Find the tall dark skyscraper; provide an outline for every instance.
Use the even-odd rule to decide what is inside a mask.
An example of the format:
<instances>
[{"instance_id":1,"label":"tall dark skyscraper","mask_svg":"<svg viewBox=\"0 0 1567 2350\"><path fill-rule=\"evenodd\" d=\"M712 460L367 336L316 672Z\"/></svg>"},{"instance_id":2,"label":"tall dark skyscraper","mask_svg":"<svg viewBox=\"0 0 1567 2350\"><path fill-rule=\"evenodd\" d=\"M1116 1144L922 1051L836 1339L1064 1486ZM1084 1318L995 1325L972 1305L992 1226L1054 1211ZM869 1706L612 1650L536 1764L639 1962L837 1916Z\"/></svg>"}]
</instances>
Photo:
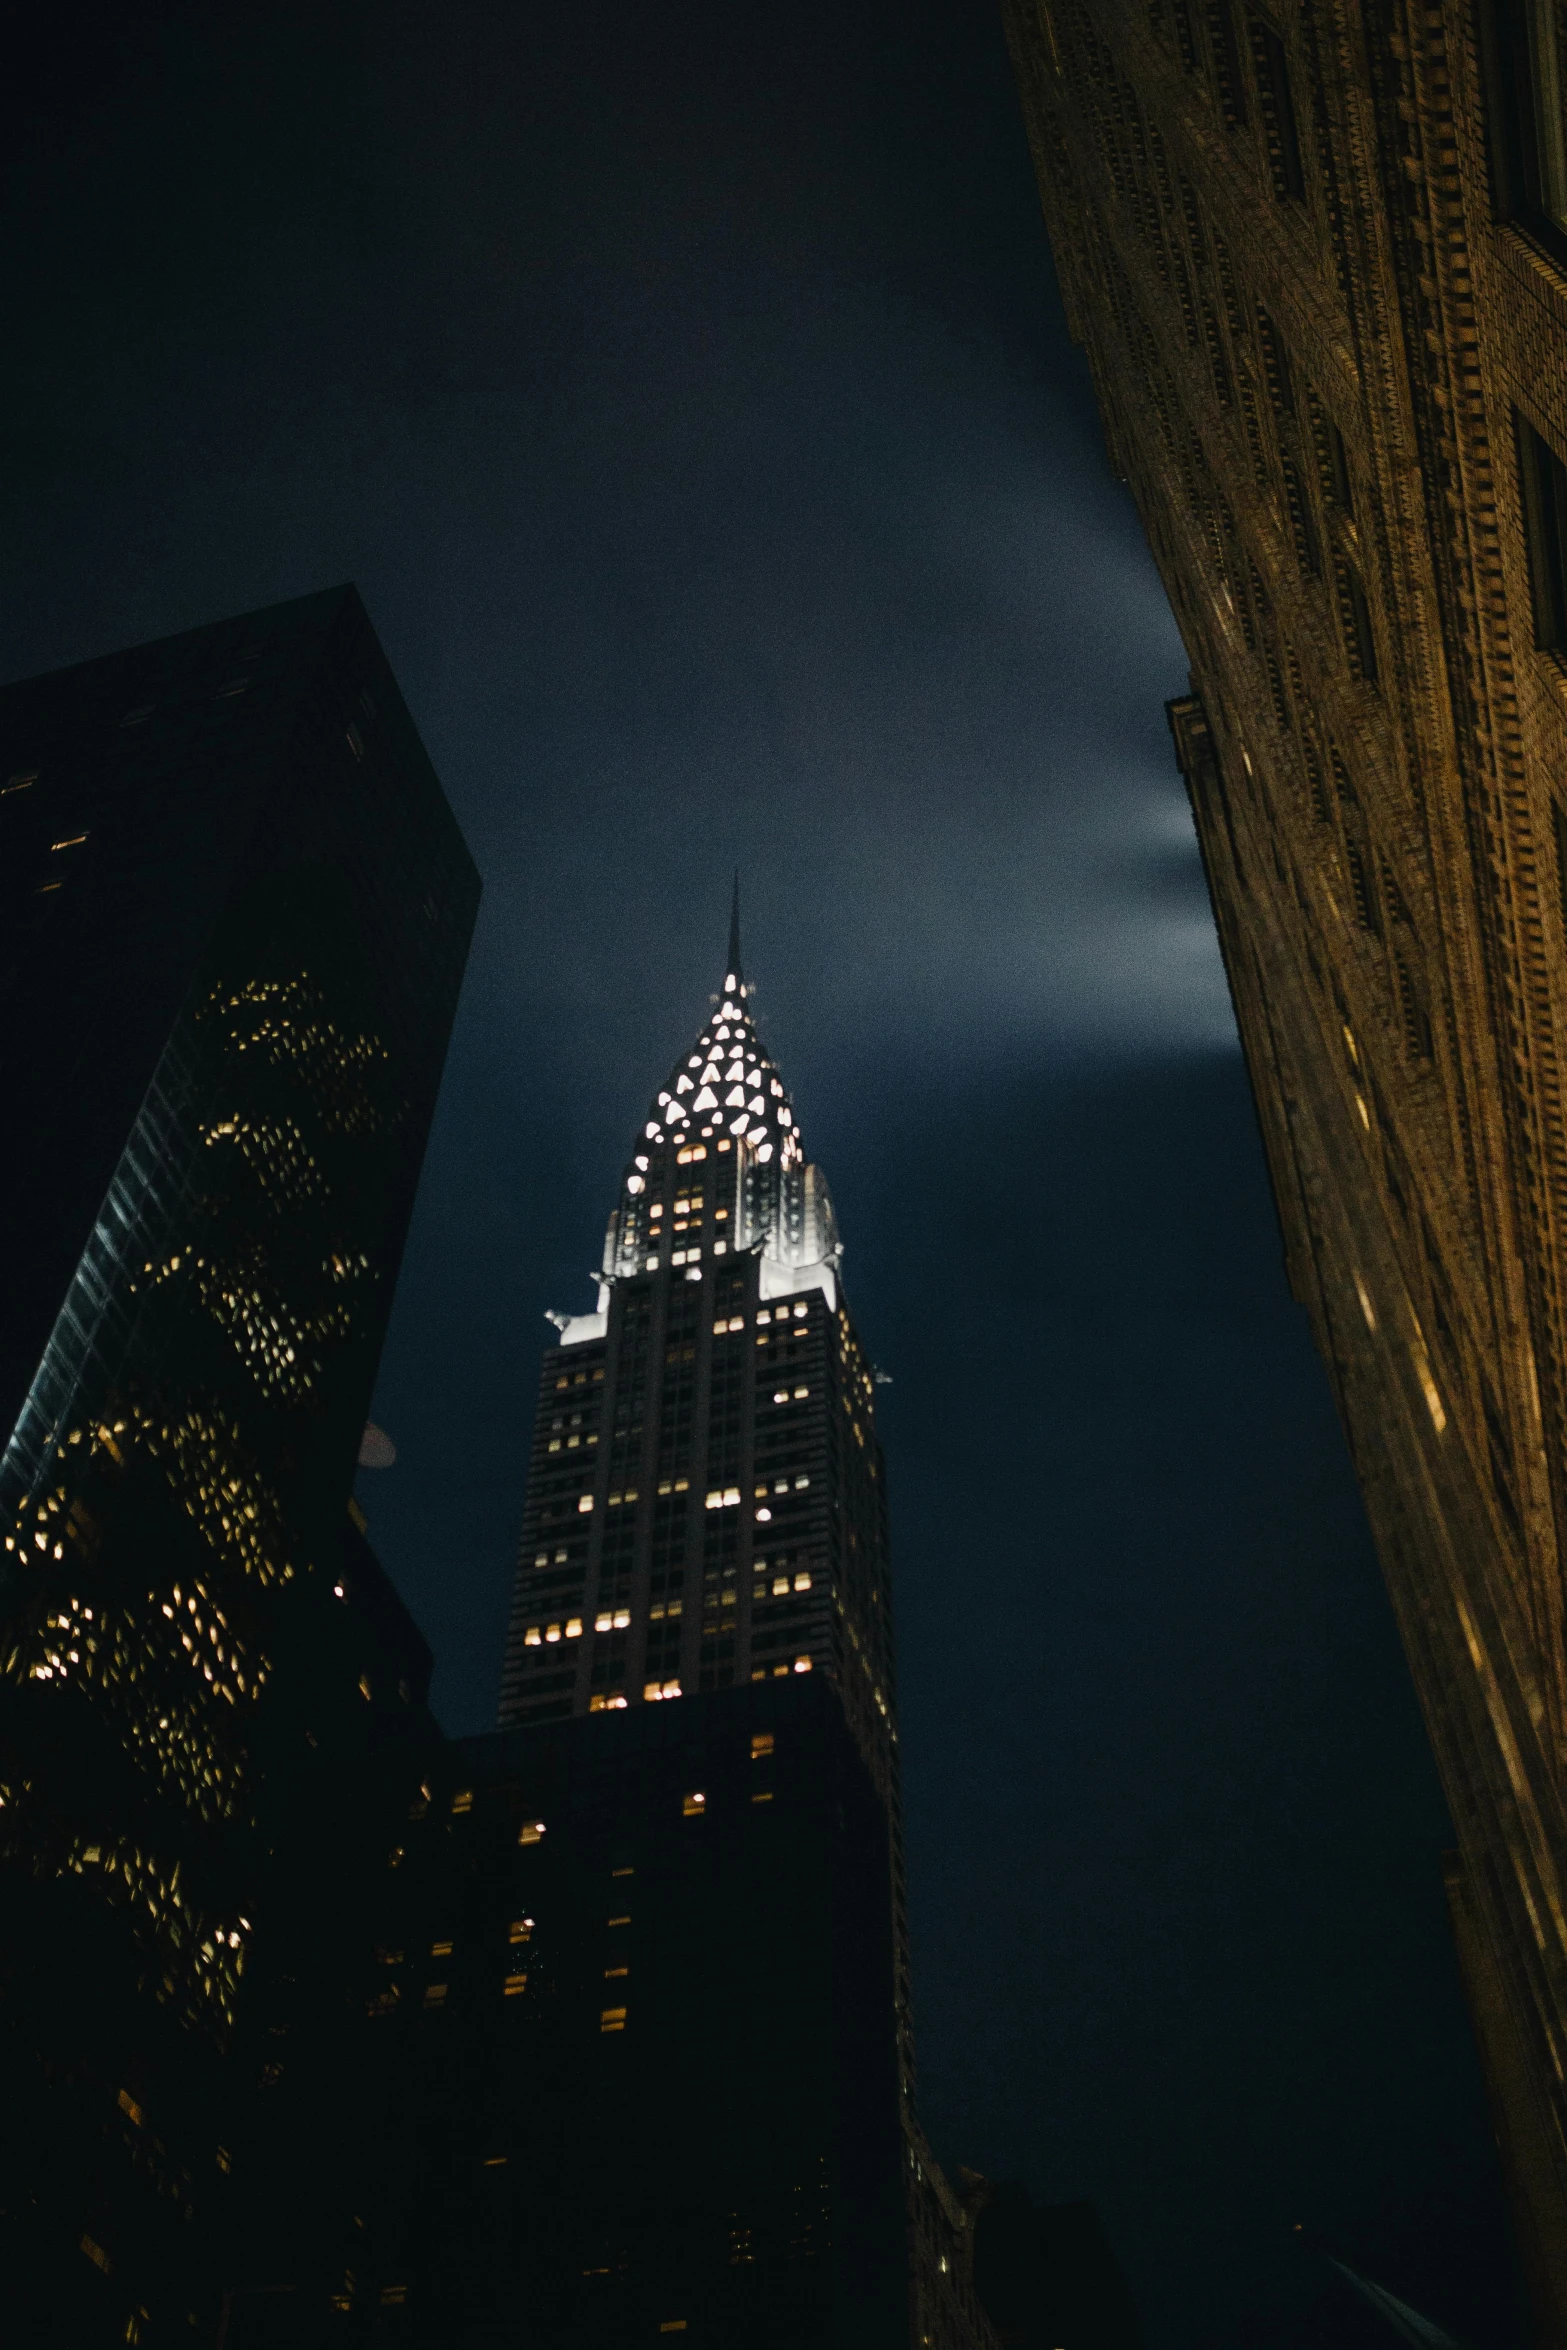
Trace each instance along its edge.
<instances>
[{"instance_id":1,"label":"tall dark skyscraper","mask_svg":"<svg viewBox=\"0 0 1567 2350\"><path fill-rule=\"evenodd\" d=\"M9 2311L28 2342L213 2338L199 2254L226 2188L225 2065L255 1924L264 1912L278 1801L302 1763L419 1726L429 1659L348 1517L349 1490L478 900L476 874L356 593L346 587L14 686L0 693L0 1075L9 1123L0 1165L0 1873L7 1919L0 1955L7 2093L0 2194Z\"/></svg>"},{"instance_id":2,"label":"tall dark skyscraper","mask_svg":"<svg viewBox=\"0 0 1567 2350\"><path fill-rule=\"evenodd\" d=\"M789 1094L748 1010L736 920L723 991L708 1022L659 1090L628 1162L606 1233L597 1311L559 1320L563 1342L546 1355L500 1713L506 1726L672 1698L769 1676L829 1673L877 1783L896 1817L896 1729L884 1470L873 1427L874 1375L841 1297L840 1241L826 1179L806 1154Z\"/></svg>"},{"instance_id":3,"label":"tall dark skyscraper","mask_svg":"<svg viewBox=\"0 0 1567 2350\"><path fill-rule=\"evenodd\" d=\"M925 2146L915 2118L886 1481L874 1420L875 1374L842 1295L840 1240L825 1174L809 1159L785 1080L756 1031L742 966L737 902L722 989L705 1024L650 1103L609 1217L595 1311L556 1318L562 1341L545 1355L500 1713L506 1727L671 1701L733 1688L820 1676L830 1685L886 1813L891 1883L895 2014L916 2288L915 2341L961 2341L977 2319L963 2286L965 2217Z\"/></svg>"},{"instance_id":4,"label":"tall dark skyscraper","mask_svg":"<svg viewBox=\"0 0 1567 2350\"><path fill-rule=\"evenodd\" d=\"M422 2350L507 2340L538 2350L588 2350L674 2334L714 2350L987 2350L993 2339L971 2288L968 2217L930 2155L914 2110L884 1467L874 1428L875 1376L844 1304L832 1203L750 1011L735 926L722 993L638 1132L611 1217L596 1309L566 1317L544 1364L499 1733L374 1757L315 1810L298 1914L266 1954L272 1993L256 2058L278 2074L242 2160L264 2216L231 2345L366 2339L393 2322Z\"/></svg>"}]
</instances>

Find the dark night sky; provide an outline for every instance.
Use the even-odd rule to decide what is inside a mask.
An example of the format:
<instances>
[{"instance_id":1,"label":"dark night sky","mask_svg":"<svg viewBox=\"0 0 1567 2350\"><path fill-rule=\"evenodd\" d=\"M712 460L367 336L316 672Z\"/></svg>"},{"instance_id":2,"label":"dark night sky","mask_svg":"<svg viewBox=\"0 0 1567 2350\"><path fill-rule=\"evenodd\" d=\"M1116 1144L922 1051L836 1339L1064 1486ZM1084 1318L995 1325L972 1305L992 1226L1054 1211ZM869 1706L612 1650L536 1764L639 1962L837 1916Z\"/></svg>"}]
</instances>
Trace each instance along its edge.
<instances>
[{"instance_id":1,"label":"dark night sky","mask_svg":"<svg viewBox=\"0 0 1567 2350\"><path fill-rule=\"evenodd\" d=\"M1101 2204L1157 2350L1358 2342L1357 2313L1290 2233L1295 2223L1479 2345L1513 2341L1517 2314L1494 2163L1441 1904L1445 1816L1322 1376L1284 1284L1265 1175L1161 703L1184 683L1182 654L1127 497L1108 477L1083 363L1066 341L997 22L970 0L804 0L789 11L469 0L148 5L56 13L5 98L4 671L18 676L350 577L359 583L486 878L486 901L377 1403L402 1459L364 1492L378 1546L439 1652L438 1709L453 1731L491 1720L544 1307L581 1307L630 1132L720 977L729 868L741 866L760 1016L839 1201L854 1310L886 1369L924 2113L942 2155Z\"/></svg>"}]
</instances>

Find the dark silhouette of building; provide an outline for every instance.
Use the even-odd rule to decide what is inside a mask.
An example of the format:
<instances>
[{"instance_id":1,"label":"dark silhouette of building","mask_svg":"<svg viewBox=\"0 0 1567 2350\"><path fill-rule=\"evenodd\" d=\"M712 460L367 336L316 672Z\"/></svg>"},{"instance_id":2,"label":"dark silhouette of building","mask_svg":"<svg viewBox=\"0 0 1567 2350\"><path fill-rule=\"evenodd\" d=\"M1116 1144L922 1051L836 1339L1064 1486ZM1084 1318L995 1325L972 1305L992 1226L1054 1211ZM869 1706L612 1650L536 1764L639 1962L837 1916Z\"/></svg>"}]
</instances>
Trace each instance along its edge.
<instances>
[{"instance_id":1,"label":"dark silhouette of building","mask_svg":"<svg viewBox=\"0 0 1567 2350\"><path fill-rule=\"evenodd\" d=\"M610 1223L596 1310L568 1317L544 1362L498 1735L380 1762L301 1829L300 1912L267 1953L278 2094L260 2097L242 2168L263 2221L249 2248L230 2344L307 2340L331 2307L342 2340L397 2322L410 2343L605 2346L668 2332L726 2350L829 2344L979 2350L992 2339L969 2282L968 2218L927 2148L914 2112L884 1469L874 1427L875 1377L843 1302L832 1203L750 1013L735 925L723 991L638 1133Z\"/></svg>"},{"instance_id":2,"label":"dark silhouette of building","mask_svg":"<svg viewBox=\"0 0 1567 2350\"><path fill-rule=\"evenodd\" d=\"M297 1871L298 1913L270 1952L277 1997L256 2031L257 2129L236 2157L250 2235L226 2348L325 2342L587 2346L658 2339L783 2350L808 2343L905 2350L910 2328L885 1811L825 1680L790 1681L408 1751L344 1779L313 1819L318 1864Z\"/></svg>"},{"instance_id":3,"label":"dark silhouette of building","mask_svg":"<svg viewBox=\"0 0 1567 2350\"><path fill-rule=\"evenodd\" d=\"M9 1113L0 1169L0 1660L0 2008L3 2012L0 2215L9 2326L28 2344L212 2339L235 2076L228 2062L252 1940L267 1911L280 1809L302 1766L420 1731L430 1659L348 1514L349 1490L476 909L478 880L358 598L348 587L7 688L0 695L0 1081Z\"/></svg>"},{"instance_id":4,"label":"dark silhouette of building","mask_svg":"<svg viewBox=\"0 0 1567 2350\"><path fill-rule=\"evenodd\" d=\"M1141 2350L1141 2336L1130 2296L1094 2205L1086 2202L1039 2206L1019 2183L994 2183L968 2171L959 2173L961 2191L973 2222L973 2284L1003 2350Z\"/></svg>"},{"instance_id":5,"label":"dark silhouette of building","mask_svg":"<svg viewBox=\"0 0 1567 2350\"><path fill-rule=\"evenodd\" d=\"M1274 1181L1290 1274L1332 1377L1457 1833L1448 1879L1464 1968L1546 2340L1567 2343L1567 1654L1561 1596L1567 1501L1567 1131L1562 1098L1567 1035L1567 698L1567 103L1561 11L1543 1L1008 0L1007 21L1068 317L1091 361L1113 466L1131 485L1188 651L1192 693L1171 707Z\"/></svg>"}]
</instances>

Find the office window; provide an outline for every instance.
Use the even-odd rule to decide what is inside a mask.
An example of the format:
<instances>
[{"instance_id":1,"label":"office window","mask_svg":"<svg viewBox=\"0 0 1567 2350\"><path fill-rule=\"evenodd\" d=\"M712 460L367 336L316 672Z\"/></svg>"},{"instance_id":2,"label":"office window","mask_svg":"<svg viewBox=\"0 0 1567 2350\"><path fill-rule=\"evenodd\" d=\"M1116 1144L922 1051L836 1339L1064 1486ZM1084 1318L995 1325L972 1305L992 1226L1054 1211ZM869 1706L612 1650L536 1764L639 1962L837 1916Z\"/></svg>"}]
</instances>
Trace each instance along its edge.
<instances>
[{"instance_id":1,"label":"office window","mask_svg":"<svg viewBox=\"0 0 1567 2350\"><path fill-rule=\"evenodd\" d=\"M1227 127L1233 130L1244 121L1244 109L1230 0L1204 0L1204 5L1211 71L1221 113Z\"/></svg>"},{"instance_id":2,"label":"office window","mask_svg":"<svg viewBox=\"0 0 1567 2350\"><path fill-rule=\"evenodd\" d=\"M1340 555L1335 565L1341 626L1352 674L1362 682L1375 683L1378 673L1375 641L1368 602L1362 581L1354 566Z\"/></svg>"},{"instance_id":3,"label":"office window","mask_svg":"<svg viewBox=\"0 0 1567 2350\"><path fill-rule=\"evenodd\" d=\"M1555 452L1520 415L1515 417L1521 496L1527 547L1535 645L1540 649L1567 654L1567 469Z\"/></svg>"},{"instance_id":4,"label":"office window","mask_svg":"<svg viewBox=\"0 0 1567 2350\"><path fill-rule=\"evenodd\" d=\"M1423 980L1411 956L1402 949L1394 949L1394 962L1399 1004L1407 1052L1417 1061L1428 1063L1434 1058L1434 1039Z\"/></svg>"},{"instance_id":5,"label":"office window","mask_svg":"<svg viewBox=\"0 0 1567 2350\"><path fill-rule=\"evenodd\" d=\"M1489 24L1498 198L1505 213L1533 232L1560 259L1567 260L1567 97L1562 78L1567 59L1567 30L1561 0L1496 0Z\"/></svg>"},{"instance_id":6,"label":"office window","mask_svg":"<svg viewBox=\"0 0 1567 2350\"><path fill-rule=\"evenodd\" d=\"M1252 16L1249 21L1254 66L1270 170L1278 199L1300 201L1304 195L1304 173L1286 51L1279 33L1264 17Z\"/></svg>"}]
</instances>

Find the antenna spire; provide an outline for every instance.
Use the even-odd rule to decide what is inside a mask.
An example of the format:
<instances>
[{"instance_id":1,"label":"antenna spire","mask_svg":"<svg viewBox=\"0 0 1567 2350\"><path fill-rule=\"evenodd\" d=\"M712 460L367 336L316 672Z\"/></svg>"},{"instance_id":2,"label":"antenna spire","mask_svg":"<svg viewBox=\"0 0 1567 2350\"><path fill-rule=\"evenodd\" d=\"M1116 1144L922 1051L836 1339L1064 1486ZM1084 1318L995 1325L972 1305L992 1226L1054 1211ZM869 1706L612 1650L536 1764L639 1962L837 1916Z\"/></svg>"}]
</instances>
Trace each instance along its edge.
<instances>
[{"instance_id":1,"label":"antenna spire","mask_svg":"<svg viewBox=\"0 0 1567 2350\"><path fill-rule=\"evenodd\" d=\"M734 874L731 916L726 974L734 979L737 984L743 981L741 954L738 869Z\"/></svg>"}]
</instances>

